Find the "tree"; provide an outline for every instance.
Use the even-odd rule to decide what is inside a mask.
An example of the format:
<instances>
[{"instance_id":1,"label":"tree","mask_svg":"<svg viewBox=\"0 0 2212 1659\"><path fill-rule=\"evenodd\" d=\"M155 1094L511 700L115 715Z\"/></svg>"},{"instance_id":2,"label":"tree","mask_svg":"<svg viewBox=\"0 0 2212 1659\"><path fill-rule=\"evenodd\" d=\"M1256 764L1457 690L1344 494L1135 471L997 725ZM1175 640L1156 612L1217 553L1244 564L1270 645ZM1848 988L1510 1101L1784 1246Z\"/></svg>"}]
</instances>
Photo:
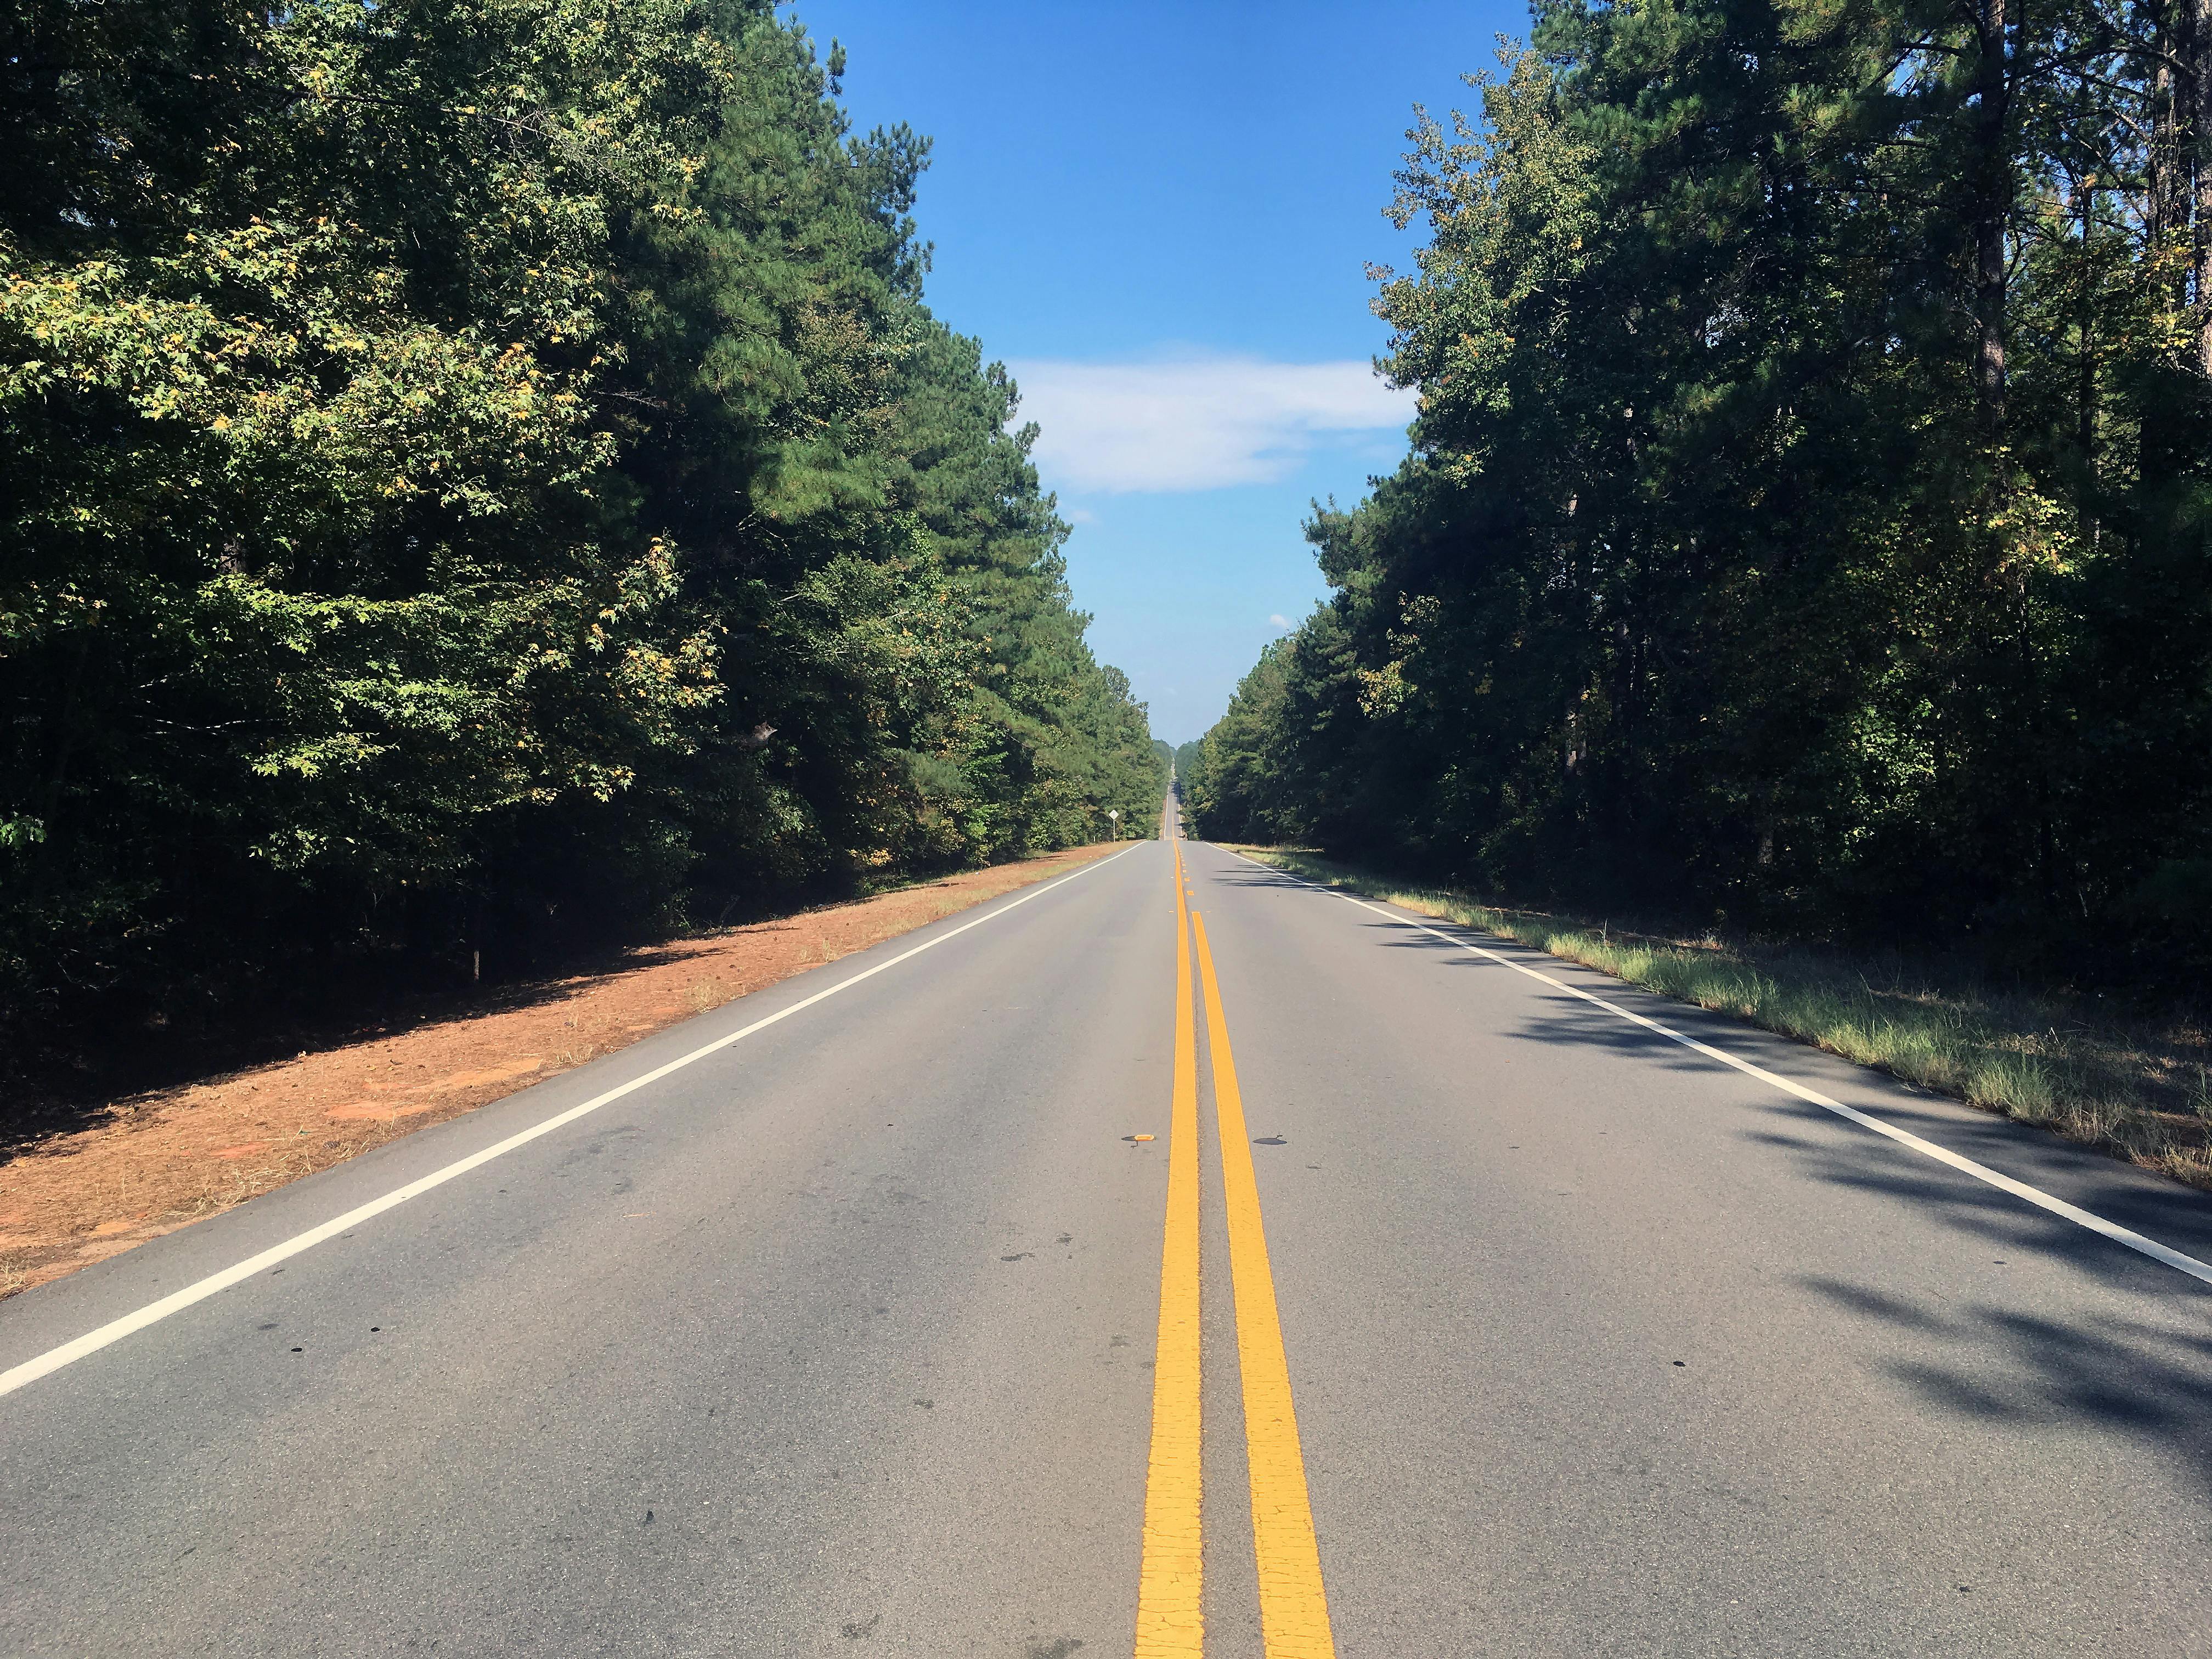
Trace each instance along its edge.
<instances>
[{"instance_id":1,"label":"tree","mask_svg":"<svg viewBox=\"0 0 2212 1659\"><path fill-rule=\"evenodd\" d=\"M1964 0L1838 9L1782 0L1668 0L1627 9L1556 0L1481 90L1481 120L1419 124L1393 211L1430 229L1413 272L1386 273L1376 307L1395 330L1387 372L1422 395L1409 459L1355 509L1318 511L1309 529L1335 596L1207 737L1224 811L1264 797L1271 824L1521 893L1669 905L1801 929L1980 935L2027 950L2158 924L2205 855L2212 754L2196 740L2208 713L2205 413L2196 237L2212 225L2178 183L2180 53L2168 23L2097 0L2046 13Z\"/></svg>"},{"instance_id":2,"label":"tree","mask_svg":"<svg viewBox=\"0 0 2212 1659\"><path fill-rule=\"evenodd\" d=\"M854 137L809 40L763 0L318 0L291 9L30 0L5 21L6 123L18 162L0 183L0 495L9 517L0 603L0 1030L88 1011L223 1018L246 997L327 996L352 973L518 962L564 940L718 917L781 896L1051 848L1103 834L1107 808L1157 798L1142 708L1085 647L1057 550L1066 532L1038 485L1006 376L928 313L911 209L927 144L903 128Z\"/></svg>"}]
</instances>

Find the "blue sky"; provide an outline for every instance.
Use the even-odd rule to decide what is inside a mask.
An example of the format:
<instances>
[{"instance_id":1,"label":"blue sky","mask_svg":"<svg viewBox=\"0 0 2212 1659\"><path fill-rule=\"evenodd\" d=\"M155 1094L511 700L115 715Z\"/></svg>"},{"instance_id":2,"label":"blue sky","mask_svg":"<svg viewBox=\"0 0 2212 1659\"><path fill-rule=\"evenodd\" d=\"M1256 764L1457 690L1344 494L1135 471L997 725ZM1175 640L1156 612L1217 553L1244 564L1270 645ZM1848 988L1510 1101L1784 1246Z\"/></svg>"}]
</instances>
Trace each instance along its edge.
<instances>
[{"instance_id":1,"label":"blue sky","mask_svg":"<svg viewBox=\"0 0 2212 1659\"><path fill-rule=\"evenodd\" d=\"M844 100L859 129L903 120L936 141L916 216L936 252L927 294L936 313L1012 367L1042 434L1039 464L1072 524L1069 574L1099 656L1127 670L1158 735L1181 743L1206 728L1261 647L1326 592L1299 528L1314 497L1353 501L1401 455L1409 404L1366 371L1387 332L1369 311L1368 261L1407 264L1412 244L1382 217L1415 102L1437 114L1474 100L1459 74L1492 66L1496 33L1525 33L1523 3L1364 3L1004 4L994 0L814 0L794 9L826 53L832 37L848 47Z\"/></svg>"}]
</instances>

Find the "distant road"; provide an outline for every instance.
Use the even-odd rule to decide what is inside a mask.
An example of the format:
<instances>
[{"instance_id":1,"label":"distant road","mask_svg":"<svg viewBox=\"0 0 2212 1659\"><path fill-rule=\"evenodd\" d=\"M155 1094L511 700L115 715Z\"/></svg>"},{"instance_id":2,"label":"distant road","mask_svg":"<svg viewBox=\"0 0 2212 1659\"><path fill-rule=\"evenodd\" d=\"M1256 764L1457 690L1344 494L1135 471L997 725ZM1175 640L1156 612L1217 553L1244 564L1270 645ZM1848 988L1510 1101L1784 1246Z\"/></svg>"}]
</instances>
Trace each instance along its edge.
<instances>
[{"instance_id":1,"label":"distant road","mask_svg":"<svg viewBox=\"0 0 2212 1659\"><path fill-rule=\"evenodd\" d=\"M1066 1659L1200 1652L1228 1659L1462 1659L1473 1655L2212 1655L2212 1285L1403 918L1194 843L1151 843L777 986L523 1093L0 1305L0 1651L11 1655L692 1655ZM1493 941L1488 946L2197 1261L2212 1261L2212 1201L1817 1054Z\"/></svg>"}]
</instances>

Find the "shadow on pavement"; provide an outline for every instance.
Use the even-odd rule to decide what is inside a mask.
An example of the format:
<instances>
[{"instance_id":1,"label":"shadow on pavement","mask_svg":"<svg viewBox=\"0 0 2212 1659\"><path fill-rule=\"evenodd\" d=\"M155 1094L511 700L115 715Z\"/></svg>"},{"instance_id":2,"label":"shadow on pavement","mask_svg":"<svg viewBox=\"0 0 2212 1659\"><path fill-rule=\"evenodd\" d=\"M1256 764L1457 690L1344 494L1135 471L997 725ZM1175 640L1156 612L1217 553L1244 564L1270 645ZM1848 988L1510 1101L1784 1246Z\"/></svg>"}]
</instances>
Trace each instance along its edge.
<instances>
[{"instance_id":1,"label":"shadow on pavement","mask_svg":"<svg viewBox=\"0 0 2212 1659\"><path fill-rule=\"evenodd\" d=\"M2034 1185L2116 1223L2203 1260L2212 1260L2212 1197L2039 1127L1928 1092L1872 1068L1855 1068L1850 1083L1798 1076L1897 1127ZM1534 1043L1606 1051L1681 1074L1702 1074L1764 1093L1766 1087L1662 1035L1577 1000L1553 995L1513 1034ZM1672 1002L1632 985L1607 980L1590 988L1662 1022L1766 1068L1790 1076L1792 1058L1819 1055L1822 1069L1850 1064L1786 1036L1692 1005ZM2087 1240L2080 1230L1978 1182L1929 1163L1926 1180L1915 1176L1910 1196L1930 1203L1938 1192L1966 1194L1960 1200L2041 1217L2069 1236ZM1361 925L1383 936L1384 949L1430 951L1455 968L1510 971L1413 923L1370 918ZM1869 1136L1828 1179L1863 1182L1899 1160L1923 1164L1921 1155ZM1471 941L1564 977L1595 973L1467 929L1456 929ZM1832 1122L1822 1109L1776 1093L1772 1106ZM2094 1248L2100 1257L2117 1248L2100 1242Z\"/></svg>"},{"instance_id":2,"label":"shadow on pavement","mask_svg":"<svg viewBox=\"0 0 2212 1659\"><path fill-rule=\"evenodd\" d=\"M2067 1321L1989 1303L1947 1301L1928 1305L1829 1277L1802 1274L1794 1281L1820 1297L1848 1321L1880 1327L1897 1339L1871 1361L1935 1410L2012 1431L2075 1434L2083 1425L2135 1440L2156 1454L2184 1463L2198 1486L2212 1490L2212 1335L2174 1330L2111 1313Z\"/></svg>"}]
</instances>

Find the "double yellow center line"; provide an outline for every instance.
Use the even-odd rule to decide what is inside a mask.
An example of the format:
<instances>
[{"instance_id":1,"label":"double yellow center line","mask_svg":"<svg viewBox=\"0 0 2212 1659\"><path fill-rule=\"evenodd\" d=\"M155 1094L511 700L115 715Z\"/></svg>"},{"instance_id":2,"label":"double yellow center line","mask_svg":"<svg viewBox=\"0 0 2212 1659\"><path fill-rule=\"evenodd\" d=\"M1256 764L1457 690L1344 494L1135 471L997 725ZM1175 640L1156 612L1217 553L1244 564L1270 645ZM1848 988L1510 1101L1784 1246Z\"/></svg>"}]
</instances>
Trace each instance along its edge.
<instances>
[{"instance_id":1,"label":"double yellow center line","mask_svg":"<svg viewBox=\"0 0 2212 1659\"><path fill-rule=\"evenodd\" d=\"M1189 910L1179 842L1173 841L1177 915L1176 1001L1169 1175L1153 1413L1135 1650L1137 1659L1198 1659L1203 1653L1198 1096L1193 984L1193 939L1207 1020L1244 1410L1251 1512L1266 1659L1334 1659L1334 1650L1255 1176L1226 1021L1202 917Z\"/></svg>"},{"instance_id":2,"label":"double yellow center line","mask_svg":"<svg viewBox=\"0 0 2212 1659\"><path fill-rule=\"evenodd\" d=\"M1189 922L1178 842L1175 846L1178 944L1168 1191L1135 1659L1195 1659L1203 1646L1198 1103Z\"/></svg>"}]
</instances>

